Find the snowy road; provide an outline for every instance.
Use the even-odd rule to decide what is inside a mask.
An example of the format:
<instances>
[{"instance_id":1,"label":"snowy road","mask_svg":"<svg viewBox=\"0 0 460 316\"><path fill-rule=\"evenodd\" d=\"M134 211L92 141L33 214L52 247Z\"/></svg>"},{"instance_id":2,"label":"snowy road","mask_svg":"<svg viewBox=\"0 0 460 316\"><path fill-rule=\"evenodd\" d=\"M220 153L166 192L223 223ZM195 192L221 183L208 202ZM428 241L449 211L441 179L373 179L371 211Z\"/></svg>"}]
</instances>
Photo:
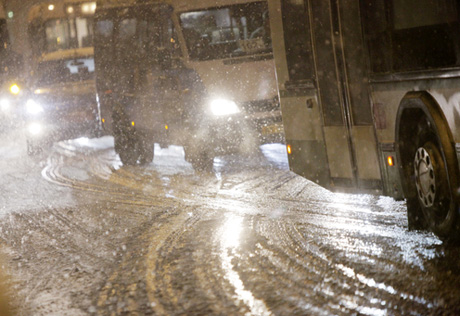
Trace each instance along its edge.
<instances>
[{"instance_id":1,"label":"snowy road","mask_svg":"<svg viewBox=\"0 0 460 316\"><path fill-rule=\"evenodd\" d=\"M213 173L195 172L184 159L182 147L155 148L155 161L147 167L123 167L113 150L113 139L109 137L91 140L80 139L58 143L46 154L33 158L27 157L21 133L13 133L1 138L0 244L3 270L11 275L9 279L10 297L18 315L348 315L418 315L435 314L452 315L460 313L460 252L458 248L444 245L430 233L406 231L405 203L379 196L333 194L288 171L284 147L279 144L262 146L253 156L221 157L215 159Z\"/></svg>"}]
</instances>

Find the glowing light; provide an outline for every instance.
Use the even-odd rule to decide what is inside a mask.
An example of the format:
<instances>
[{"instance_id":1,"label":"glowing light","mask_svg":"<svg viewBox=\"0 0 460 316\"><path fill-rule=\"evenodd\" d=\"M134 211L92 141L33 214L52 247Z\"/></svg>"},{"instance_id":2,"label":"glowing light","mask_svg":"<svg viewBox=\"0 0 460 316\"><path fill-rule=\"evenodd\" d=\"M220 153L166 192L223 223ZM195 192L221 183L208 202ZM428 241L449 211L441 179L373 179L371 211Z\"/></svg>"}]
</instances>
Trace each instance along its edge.
<instances>
[{"instance_id":1,"label":"glowing light","mask_svg":"<svg viewBox=\"0 0 460 316\"><path fill-rule=\"evenodd\" d=\"M14 12L13 11L9 11L8 14L8 18L12 19L14 16Z\"/></svg>"},{"instance_id":2,"label":"glowing light","mask_svg":"<svg viewBox=\"0 0 460 316\"><path fill-rule=\"evenodd\" d=\"M53 11L55 7L53 4L51 4L48 6L48 10L50 11Z\"/></svg>"},{"instance_id":3,"label":"glowing light","mask_svg":"<svg viewBox=\"0 0 460 316\"><path fill-rule=\"evenodd\" d=\"M230 115L235 114L240 112L239 108L238 107L234 101L223 99L216 99L211 102L211 110L214 115L219 116Z\"/></svg>"},{"instance_id":4,"label":"glowing light","mask_svg":"<svg viewBox=\"0 0 460 316\"><path fill-rule=\"evenodd\" d=\"M86 14L94 14L96 9L96 3L94 2L90 2L82 5L82 12Z\"/></svg>"},{"instance_id":5,"label":"glowing light","mask_svg":"<svg viewBox=\"0 0 460 316\"><path fill-rule=\"evenodd\" d=\"M8 111L10 107L10 103L8 99L4 98L0 100L0 107L2 111Z\"/></svg>"},{"instance_id":6,"label":"glowing light","mask_svg":"<svg viewBox=\"0 0 460 316\"><path fill-rule=\"evenodd\" d=\"M292 154L292 150L291 145L288 144L287 147L287 152L289 155Z\"/></svg>"},{"instance_id":7,"label":"glowing light","mask_svg":"<svg viewBox=\"0 0 460 316\"><path fill-rule=\"evenodd\" d=\"M42 131L42 126L38 123L32 123L28 126L28 130L30 134L35 135L39 135Z\"/></svg>"},{"instance_id":8,"label":"glowing light","mask_svg":"<svg viewBox=\"0 0 460 316\"><path fill-rule=\"evenodd\" d=\"M387 162L389 166L394 166L394 158L392 156L388 156L387 158Z\"/></svg>"},{"instance_id":9,"label":"glowing light","mask_svg":"<svg viewBox=\"0 0 460 316\"><path fill-rule=\"evenodd\" d=\"M241 217L237 217L229 216L224 226L225 228L223 232L222 233L222 242L225 248L234 248L238 246L239 242L240 234L242 230L243 218Z\"/></svg>"},{"instance_id":10,"label":"glowing light","mask_svg":"<svg viewBox=\"0 0 460 316\"><path fill-rule=\"evenodd\" d=\"M9 89L11 93L15 95L19 94L20 90L19 86L16 84L12 84L14 85L11 85Z\"/></svg>"},{"instance_id":11,"label":"glowing light","mask_svg":"<svg viewBox=\"0 0 460 316\"><path fill-rule=\"evenodd\" d=\"M168 130L169 129L168 125L165 125L165 130Z\"/></svg>"},{"instance_id":12,"label":"glowing light","mask_svg":"<svg viewBox=\"0 0 460 316\"><path fill-rule=\"evenodd\" d=\"M33 114L39 114L37 113L43 112L43 107L32 99L29 99L26 104L26 109L28 113Z\"/></svg>"},{"instance_id":13,"label":"glowing light","mask_svg":"<svg viewBox=\"0 0 460 316\"><path fill-rule=\"evenodd\" d=\"M131 123L132 126L135 126L135 122L133 120Z\"/></svg>"},{"instance_id":14,"label":"glowing light","mask_svg":"<svg viewBox=\"0 0 460 316\"><path fill-rule=\"evenodd\" d=\"M103 117L102 119L102 123L105 123L105 119Z\"/></svg>"},{"instance_id":15,"label":"glowing light","mask_svg":"<svg viewBox=\"0 0 460 316\"><path fill-rule=\"evenodd\" d=\"M233 261L235 255L233 249L238 247L240 243L240 236L243 226L243 217L230 215L227 215L227 219L225 223L222 227L221 236L221 251L220 255L225 277L234 288L237 298L243 301L249 308L251 312L250 314L257 315L271 315L271 314L264 302L256 298L252 293L252 292L246 289L243 282L234 266Z\"/></svg>"},{"instance_id":16,"label":"glowing light","mask_svg":"<svg viewBox=\"0 0 460 316\"><path fill-rule=\"evenodd\" d=\"M70 5L67 9L67 13L72 14L74 12L74 8L71 6Z\"/></svg>"}]
</instances>

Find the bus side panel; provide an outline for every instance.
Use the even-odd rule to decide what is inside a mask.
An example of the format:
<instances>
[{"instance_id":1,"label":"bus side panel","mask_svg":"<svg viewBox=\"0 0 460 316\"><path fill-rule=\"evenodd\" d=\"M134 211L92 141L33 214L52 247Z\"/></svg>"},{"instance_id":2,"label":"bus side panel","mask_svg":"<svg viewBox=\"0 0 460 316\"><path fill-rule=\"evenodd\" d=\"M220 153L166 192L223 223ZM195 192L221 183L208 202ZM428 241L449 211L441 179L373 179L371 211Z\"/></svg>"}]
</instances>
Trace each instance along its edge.
<instances>
[{"instance_id":1,"label":"bus side panel","mask_svg":"<svg viewBox=\"0 0 460 316\"><path fill-rule=\"evenodd\" d=\"M352 135L356 150L356 157L359 173L359 179L365 187L370 188L375 187L375 189L382 187L380 182L381 176L380 169L376 167L379 166L379 158L377 152L374 130L373 126L354 126L352 129Z\"/></svg>"},{"instance_id":2,"label":"bus side panel","mask_svg":"<svg viewBox=\"0 0 460 316\"><path fill-rule=\"evenodd\" d=\"M327 147L327 152L330 170L331 177L335 185L349 187L353 185L352 180L353 176L352 174L349 147L345 145L347 141L347 132L345 126L325 126L324 131Z\"/></svg>"},{"instance_id":3,"label":"bus side panel","mask_svg":"<svg viewBox=\"0 0 460 316\"><path fill-rule=\"evenodd\" d=\"M289 163L292 171L309 179L324 187L329 187L330 179L327 164L327 157L325 149L321 125L322 120L316 100L316 94L304 95L288 95L281 93L281 101L282 113L285 130L286 143L291 147L291 153L289 156Z\"/></svg>"},{"instance_id":4,"label":"bus side panel","mask_svg":"<svg viewBox=\"0 0 460 316\"><path fill-rule=\"evenodd\" d=\"M377 138L376 136L371 109L368 82L368 69L365 57L363 38L359 13L359 3L354 0L342 0L340 8L341 24L343 44L343 49L346 71L346 86L348 89L352 120L351 134L356 164L359 188L373 189L382 190L382 177L378 152Z\"/></svg>"}]
</instances>

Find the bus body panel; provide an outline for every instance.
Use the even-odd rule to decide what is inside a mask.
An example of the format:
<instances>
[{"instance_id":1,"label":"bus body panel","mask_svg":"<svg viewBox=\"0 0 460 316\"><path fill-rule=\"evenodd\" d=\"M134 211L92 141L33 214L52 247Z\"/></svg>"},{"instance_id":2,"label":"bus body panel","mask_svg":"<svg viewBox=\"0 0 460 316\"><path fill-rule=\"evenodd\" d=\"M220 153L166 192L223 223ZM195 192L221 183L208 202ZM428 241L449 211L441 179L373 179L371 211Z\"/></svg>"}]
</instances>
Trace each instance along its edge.
<instances>
[{"instance_id":1,"label":"bus body panel","mask_svg":"<svg viewBox=\"0 0 460 316\"><path fill-rule=\"evenodd\" d=\"M367 80L359 78L366 72L366 66L363 62L363 51L353 51L358 46L362 45L361 33L353 27L359 20L357 5L352 3L346 12L334 6L336 2L311 3L304 0L304 8L308 13L305 18L311 19L306 32L311 32L314 69L312 85L306 80L296 82L290 79L287 51L295 48L285 45L291 45L283 32L272 32L274 50L280 94L284 127L286 134L286 142L290 145L300 139L311 144L320 142L321 146L304 145L292 149L289 160L296 163L294 171L303 175L308 174L307 178L325 187L335 191L362 191L383 192L383 180L380 168L381 158L378 153L378 146L369 104ZM282 1L269 4L272 12L272 23L286 23L282 17ZM298 104L297 109L299 118L292 119L294 110L285 110L293 103ZM313 164L322 176L318 179L318 172L307 172ZM296 90L298 101L294 102L291 100L293 93L289 90ZM378 167L369 167L368 161L375 163ZM298 162L303 161L303 170ZM322 158L313 160L305 157ZM310 90L314 97L307 95ZM318 102L306 102L310 99ZM305 116L306 110L311 115ZM312 147L317 148L312 152ZM276 26L271 27L276 30Z\"/></svg>"},{"instance_id":2,"label":"bus body panel","mask_svg":"<svg viewBox=\"0 0 460 316\"><path fill-rule=\"evenodd\" d=\"M460 48L460 3L452 0L361 0L299 1L279 0L270 3L273 47L291 170L304 176L327 188L335 190L348 186L348 192L370 191L406 200L409 229L429 229L443 239L460 240L460 197L458 193L460 185ZM322 158L317 167L330 175L318 181L317 174L308 170L314 158ZM296 110L305 121L304 126L294 116ZM319 139L313 130L321 130L323 137ZM311 106L318 107L318 115L314 115ZM321 146L327 155L318 155ZM314 141L322 145L314 147ZM308 102L309 98L318 102Z\"/></svg>"},{"instance_id":3,"label":"bus body panel","mask_svg":"<svg viewBox=\"0 0 460 316\"><path fill-rule=\"evenodd\" d=\"M352 170L352 166L349 149L347 145L347 129L343 126L324 126L325 142L327 150L331 178L335 180L338 185L342 184L353 185L351 181L353 177Z\"/></svg>"},{"instance_id":4,"label":"bus body panel","mask_svg":"<svg viewBox=\"0 0 460 316\"><path fill-rule=\"evenodd\" d=\"M372 180L379 180L381 177L379 168L374 167L379 165L379 159L378 154L376 150L376 143L374 135L374 130L373 126L353 126L352 131L353 138L355 142L357 163L359 167L359 173L361 179Z\"/></svg>"},{"instance_id":5,"label":"bus body panel","mask_svg":"<svg viewBox=\"0 0 460 316\"><path fill-rule=\"evenodd\" d=\"M316 98L315 90L308 92L298 94L294 93L287 94L287 91L281 90L281 97L282 101L281 108L283 118L284 130L287 143L290 147L291 154L288 156L290 169L294 172L303 176L317 183L326 184L330 183L329 169L324 166L328 162L324 141L324 136L321 124L322 120Z\"/></svg>"},{"instance_id":6,"label":"bus body panel","mask_svg":"<svg viewBox=\"0 0 460 316\"><path fill-rule=\"evenodd\" d=\"M408 91L426 91L434 98L444 114L445 118L456 144L460 143L460 93L457 87L460 85L460 78L454 78L447 80L432 80L399 82L378 83L372 84L372 99L374 104L382 105L384 109L384 128L376 129L380 142L386 142L395 143L395 126L397 111L401 102Z\"/></svg>"}]
</instances>

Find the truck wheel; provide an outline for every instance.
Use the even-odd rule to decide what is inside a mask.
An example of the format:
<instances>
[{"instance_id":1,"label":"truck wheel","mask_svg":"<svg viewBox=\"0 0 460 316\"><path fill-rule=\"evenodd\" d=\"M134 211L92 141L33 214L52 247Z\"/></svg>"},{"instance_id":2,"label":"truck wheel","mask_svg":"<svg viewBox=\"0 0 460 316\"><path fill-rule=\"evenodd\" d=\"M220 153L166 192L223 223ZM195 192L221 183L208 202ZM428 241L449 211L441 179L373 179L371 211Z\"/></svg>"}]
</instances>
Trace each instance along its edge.
<instances>
[{"instance_id":1,"label":"truck wheel","mask_svg":"<svg viewBox=\"0 0 460 316\"><path fill-rule=\"evenodd\" d=\"M416 226L422 224L415 215L421 210L426 223L433 232L440 237L445 238L452 237L456 229L457 215L457 203L455 200L449 178L449 165L446 159L446 150L452 151L454 149L448 148L444 148L440 139L432 125L425 117L422 117L419 123L417 137L415 141L416 147L413 157L413 167L412 176L410 180L414 182L417 196L418 203L408 203L408 219L413 221Z\"/></svg>"},{"instance_id":2,"label":"truck wheel","mask_svg":"<svg viewBox=\"0 0 460 316\"><path fill-rule=\"evenodd\" d=\"M134 137L127 137L123 135L114 135L115 146L115 150L118 154L123 165L136 165L139 155Z\"/></svg>"},{"instance_id":3,"label":"truck wheel","mask_svg":"<svg viewBox=\"0 0 460 316\"><path fill-rule=\"evenodd\" d=\"M136 165L138 160L139 155L138 155L136 150L131 146L133 145L129 145L124 148L118 153L121 161L122 161L123 165Z\"/></svg>"},{"instance_id":4,"label":"truck wheel","mask_svg":"<svg viewBox=\"0 0 460 316\"><path fill-rule=\"evenodd\" d=\"M195 146L184 146L185 158L186 161L190 163L195 170L205 171L209 171L212 170L214 157L208 152L201 149L195 148Z\"/></svg>"},{"instance_id":5,"label":"truck wheel","mask_svg":"<svg viewBox=\"0 0 460 316\"><path fill-rule=\"evenodd\" d=\"M147 165L151 163L153 161L154 157L154 144L153 140L146 138L148 137L143 137L143 139L138 141L138 149L140 152L139 159L139 163L142 165Z\"/></svg>"}]
</instances>

